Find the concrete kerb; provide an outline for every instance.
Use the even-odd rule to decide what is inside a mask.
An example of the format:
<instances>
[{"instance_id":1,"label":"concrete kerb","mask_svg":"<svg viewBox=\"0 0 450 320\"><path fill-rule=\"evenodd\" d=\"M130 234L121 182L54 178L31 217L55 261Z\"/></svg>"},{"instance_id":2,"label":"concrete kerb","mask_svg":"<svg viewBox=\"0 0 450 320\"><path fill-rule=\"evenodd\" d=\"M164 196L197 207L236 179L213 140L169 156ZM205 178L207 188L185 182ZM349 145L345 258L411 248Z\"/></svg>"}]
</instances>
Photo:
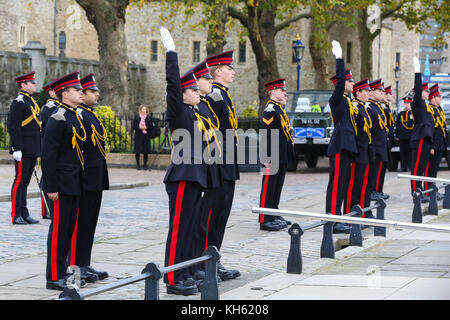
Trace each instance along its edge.
<instances>
[{"instance_id":1,"label":"concrete kerb","mask_svg":"<svg viewBox=\"0 0 450 320\"><path fill-rule=\"evenodd\" d=\"M110 190L115 190L128 189L144 187L149 186L149 182L144 182L140 181L142 182L128 183L122 183L110 185L109 191ZM40 191L29 191L27 195L27 199L36 198L40 197L41 195ZM0 202L7 202L11 201L11 195L9 194L0 194Z\"/></svg>"}]
</instances>

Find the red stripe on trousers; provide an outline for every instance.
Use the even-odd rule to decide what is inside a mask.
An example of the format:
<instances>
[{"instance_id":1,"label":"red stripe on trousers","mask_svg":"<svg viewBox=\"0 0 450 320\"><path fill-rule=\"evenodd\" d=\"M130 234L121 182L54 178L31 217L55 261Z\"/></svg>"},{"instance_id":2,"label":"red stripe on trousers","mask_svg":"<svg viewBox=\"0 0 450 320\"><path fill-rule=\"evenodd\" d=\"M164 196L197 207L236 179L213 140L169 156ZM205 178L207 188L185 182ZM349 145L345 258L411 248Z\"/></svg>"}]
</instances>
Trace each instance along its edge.
<instances>
[{"instance_id":1,"label":"red stripe on trousers","mask_svg":"<svg viewBox=\"0 0 450 320\"><path fill-rule=\"evenodd\" d=\"M423 142L423 139L421 139L419 143L418 151L415 165L413 173L413 175L417 175L418 168L420 161L421 154ZM413 193L416 189L416 180L414 180L412 181L413 185Z\"/></svg>"},{"instance_id":2,"label":"red stripe on trousers","mask_svg":"<svg viewBox=\"0 0 450 320\"><path fill-rule=\"evenodd\" d=\"M175 260L177 241L179 228L179 224L181 212L183 197L186 181L180 181L179 183L176 200L175 211L172 229L172 234L170 248L168 267L174 264ZM175 285L174 278L174 272L168 272L168 279L169 285Z\"/></svg>"},{"instance_id":3,"label":"red stripe on trousers","mask_svg":"<svg viewBox=\"0 0 450 320\"><path fill-rule=\"evenodd\" d=\"M206 236L205 245L205 251L208 245L208 237L209 229L210 221L212 210L212 209L211 207L208 217Z\"/></svg>"},{"instance_id":4,"label":"red stripe on trousers","mask_svg":"<svg viewBox=\"0 0 450 320\"><path fill-rule=\"evenodd\" d=\"M351 209L351 202L353 187L354 182L355 174L356 163L354 161L351 165L351 172L348 190L347 191L346 212L347 213L349 213Z\"/></svg>"},{"instance_id":5,"label":"red stripe on trousers","mask_svg":"<svg viewBox=\"0 0 450 320\"><path fill-rule=\"evenodd\" d=\"M365 206L365 197L367 186L369 171L369 164L367 164L366 167L363 184L362 187L361 195L360 200L360 204L361 208L364 208ZM365 217L365 213L363 213L362 217Z\"/></svg>"},{"instance_id":6,"label":"red stripe on trousers","mask_svg":"<svg viewBox=\"0 0 450 320\"><path fill-rule=\"evenodd\" d=\"M337 194L339 186L339 178L340 158L340 153L335 154L335 162L334 175L332 191L332 193L331 214L332 214L336 215L337 199Z\"/></svg>"},{"instance_id":7,"label":"red stripe on trousers","mask_svg":"<svg viewBox=\"0 0 450 320\"><path fill-rule=\"evenodd\" d=\"M382 168L382 164L383 164L381 160L380 163L380 164L377 176L376 186L376 190L378 193L379 189L379 185L380 179Z\"/></svg>"},{"instance_id":8,"label":"red stripe on trousers","mask_svg":"<svg viewBox=\"0 0 450 320\"><path fill-rule=\"evenodd\" d=\"M17 190L21 182L22 178L22 162L23 164L22 160L20 161L18 161L18 172L16 180L16 182L13 187L12 198L12 223L14 223L16 214L16 206Z\"/></svg>"},{"instance_id":9,"label":"red stripe on trousers","mask_svg":"<svg viewBox=\"0 0 450 320\"><path fill-rule=\"evenodd\" d=\"M58 249L57 251L58 243L58 238L59 218L59 199L53 202L54 208L52 224L53 224L52 229L51 250L51 268L52 280L54 281L58 280L57 263L57 257Z\"/></svg>"},{"instance_id":10,"label":"red stripe on trousers","mask_svg":"<svg viewBox=\"0 0 450 320\"><path fill-rule=\"evenodd\" d=\"M42 213L42 217L44 217L46 213L45 208L44 199L42 193L41 194L41 203Z\"/></svg>"},{"instance_id":11,"label":"red stripe on trousers","mask_svg":"<svg viewBox=\"0 0 450 320\"><path fill-rule=\"evenodd\" d=\"M266 172L264 177L263 192L260 206L261 208L265 208L265 205L267 193L269 176L269 168L266 168ZM260 214L260 223L264 223L265 218L263 214Z\"/></svg>"},{"instance_id":12,"label":"red stripe on trousers","mask_svg":"<svg viewBox=\"0 0 450 320\"><path fill-rule=\"evenodd\" d=\"M71 246L70 261L70 265L75 265L76 258L77 244L77 230L79 214L79 210L78 208L76 222L74 230L72 236Z\"/></svg>"}]
</instances>

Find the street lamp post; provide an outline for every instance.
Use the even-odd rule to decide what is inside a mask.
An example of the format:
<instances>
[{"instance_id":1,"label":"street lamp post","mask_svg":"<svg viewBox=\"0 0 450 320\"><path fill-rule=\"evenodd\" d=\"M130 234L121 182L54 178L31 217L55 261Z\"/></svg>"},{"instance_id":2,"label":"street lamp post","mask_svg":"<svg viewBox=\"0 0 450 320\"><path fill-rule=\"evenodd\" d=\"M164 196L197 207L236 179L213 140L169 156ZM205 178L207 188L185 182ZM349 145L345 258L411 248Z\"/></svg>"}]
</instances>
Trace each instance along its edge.
<instances>
[{"instance_id":1,"label":"street lamp post","mask_svg":"<svg viewBox=\"0 0 450 320\"><path fill-rule=\"evenodd\" d=\"M397 63L394 69L394 74L396 85L396 103L397 115L399 112L399 100L398 95L399 87L400 69L399 65Z\"/></svg>"},{"instance_id":2,"label":"street lamp post","mask_svg":"<svg viewBox=\"0 0 450 320\"><path fill-rule=\"evenodd\" d=\"M294 60L297 64L297 91L300 91L300 72L301 68L300 63L303 57L305 47L301 41L299 35L297 34L296 40L293 41L292 49L293 49Z\"/></svg>"}]
</instances>

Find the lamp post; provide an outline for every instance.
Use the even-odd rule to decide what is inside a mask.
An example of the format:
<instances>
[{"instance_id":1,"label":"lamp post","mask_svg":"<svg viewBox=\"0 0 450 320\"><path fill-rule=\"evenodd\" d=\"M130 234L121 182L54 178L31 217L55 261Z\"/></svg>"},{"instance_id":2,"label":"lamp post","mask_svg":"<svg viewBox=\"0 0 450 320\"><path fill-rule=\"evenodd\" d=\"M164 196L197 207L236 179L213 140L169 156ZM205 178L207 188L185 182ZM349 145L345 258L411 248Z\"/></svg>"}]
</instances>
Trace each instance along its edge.
<instances>
[{"instance_id":1,"label":"lamp post","mask_svg":"<svg viewBox=\"0 0 450 320\"><path fill-rule=\"evenodd\" d=\"M394 74L396 85L396 103L397 115L399 112L399 101L398 97L399 85L400 72L400 68L397 62L396 65L394 69Z\"/></svg>"},{"instance_id":2,"label":"lamp post","mask_svg":"<svg viewBox=\"0 0 450 320\"><path fill-rule=\"evenodd\" d=\"M300 91L300 72L301 68L300 63L303 57L305 47L301 41L299 35L297 34L296 38L297 39L293 41L292 49L293 49L294 62L297 63L297 91Z\"/></svg>"}]
</instances>

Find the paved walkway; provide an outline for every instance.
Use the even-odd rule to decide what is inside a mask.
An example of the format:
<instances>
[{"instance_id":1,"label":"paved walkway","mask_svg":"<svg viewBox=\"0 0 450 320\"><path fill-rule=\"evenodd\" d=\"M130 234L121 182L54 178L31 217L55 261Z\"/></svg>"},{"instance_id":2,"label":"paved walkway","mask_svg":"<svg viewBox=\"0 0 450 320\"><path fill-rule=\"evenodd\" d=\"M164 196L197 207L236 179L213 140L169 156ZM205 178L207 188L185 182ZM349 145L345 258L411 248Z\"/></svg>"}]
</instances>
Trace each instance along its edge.
<instances>
[{"instance_id":1,"label":"paved walkway","mask_svg":"<svg viewBox=\"0 0 450 320\"><path fill-rule=\"evenodd\" d=\"M372 227L364 230L364 247L348 247L336 252L336 259L320 259L319 252L323 228L310 229L302 237L303 275L286 274L286 264L290 243L290 237L286 230L275 232L259 231L257 215L251 213L251 207L258 206L261 181L260 173L243 173L236 187L235 198L222 249L222 262L226 267L240 269L242 276L238 279L219 283L220 299L373 299L450 299L450 234L388 229L386 238L374 237ZM111 168L110 173L111 184L123 184L141 182L149 183L146 187L105 191L93 251L93 267L108 271L111 277L94 284L88 284L82 291L139 274L147 263L152 262L163 265L168 223L168 200L162 182L165 172ZM0 299L57 299L59 292L45 289L46 243L49 221L40 219L40 225L10 225L10 202L0 202ZM323 213L328 176L325 158L317 169L311 170L300 165L296 173L288 173L282 195L280 208L285 209ZM411 222L412 206L408 181L396 178L397 173L387 172L384 191L390 195L384 219ZM143 299L145 283L141 282L89 298L93 300L100 299ZM0 194L8 194L13 176L13 168L8 165L0 165ZM450 210L440 210L438 217L424 216L424 222L439 225L450 225ZM160 298L166 300L198 300L200 295L181 297L167 294L161 282ZM40 210L40 199L29 198L28 206L33 217L38 219ZM310 218L290 219L301 224L309 223ZM444 170L439 173L439 177L450 179L450 172ZM38 188L33 180L29 190Z\"/></svg>"}]
</instances>

